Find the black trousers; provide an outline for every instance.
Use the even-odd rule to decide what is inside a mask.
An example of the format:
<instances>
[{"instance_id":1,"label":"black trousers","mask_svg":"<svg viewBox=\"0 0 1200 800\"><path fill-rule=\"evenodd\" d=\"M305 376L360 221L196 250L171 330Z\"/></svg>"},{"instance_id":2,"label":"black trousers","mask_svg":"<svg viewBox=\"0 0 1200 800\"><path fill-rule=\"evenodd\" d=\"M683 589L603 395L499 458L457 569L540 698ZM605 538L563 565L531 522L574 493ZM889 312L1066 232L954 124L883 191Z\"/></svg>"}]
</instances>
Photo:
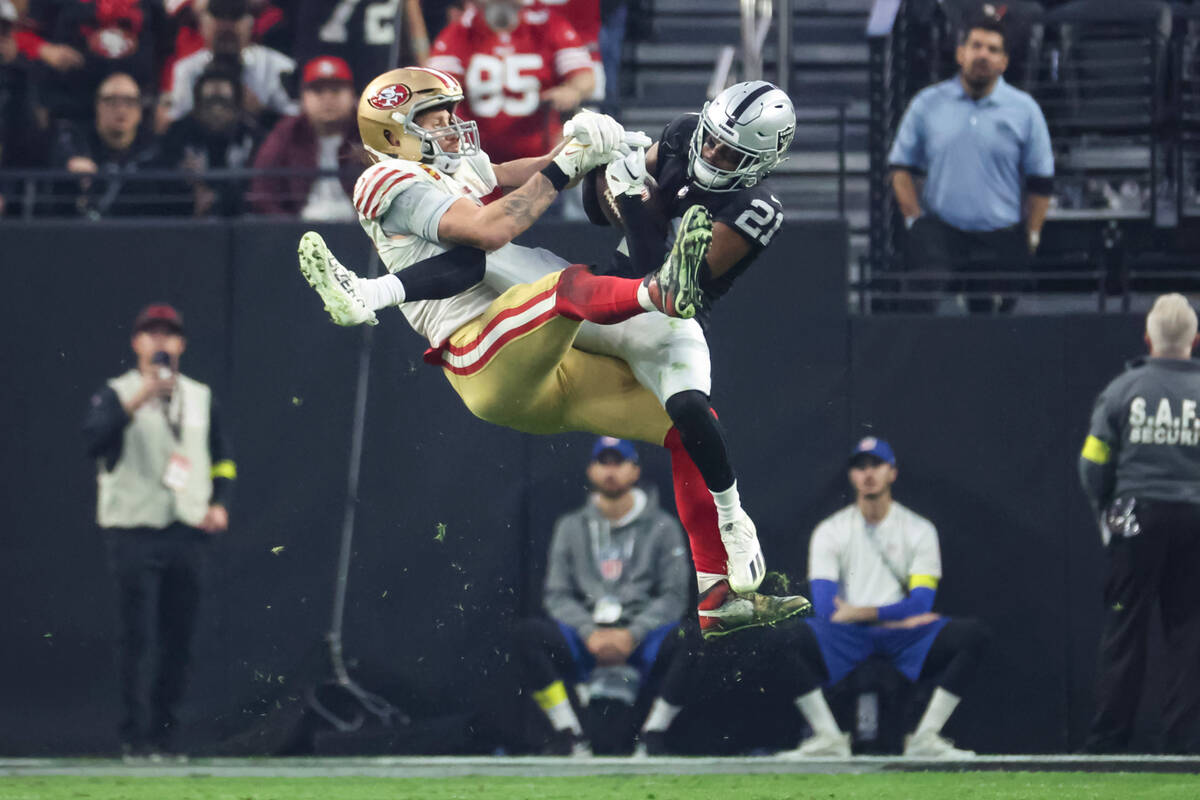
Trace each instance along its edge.
<instances>
[{"instance_id":1,"label":"black trousers","mask_svg":"<svg viewBox=\"0 0 1200 800\"><path fill-rule=\"evenodd\" d=\"M204 566L209 534L177 522L166 528L103 529L111 566L118 588L119 628L117 658L123 710L118 730L122 742L134 746L169 747L177 723L176 712L185 688L201 595Z\"/></svg>"},{"instance_id":2,"label":"black trousers","mask_svg":"<svg viewBox=\"0 0 1200 800\"><path fill-rule=\"evenodd\" d=\"M1029 267L1029 254L1025 228L1021 224L991 231L966 231L954 227L932 214L927 214L914 222L908 233L906 248L907 265L910 270L962 273L967 276L972 272L1020 271ZM1001 293L1004 288L1012 290L1012 281L972 281L951 284L942 288L954 291ZM1015 302L1011 297L1002 297L998 306L993 297L967 297L969 311L1010 311Z\"/></svg>"},{"instance_id":3,"label":"black trousers","mask_svg":"<svg viewBox=\"0 0 1200 800\"><path fill-rule=\"evenodd\" d=\"M1200 543L1200 505L1136 499L1134 512L1142 532L1130 538L1114 537L1107 549L1108 571L1104 594L1106 621L1099 654L1097 708L1085 749L1091 752L1123 751L1129 744L1145 679L1148 629L1154 609L1160 610L1166 650L1165 701L1162 711L1166 751L1174 753L1200 753Z\"/></svg>"}]
</instances>

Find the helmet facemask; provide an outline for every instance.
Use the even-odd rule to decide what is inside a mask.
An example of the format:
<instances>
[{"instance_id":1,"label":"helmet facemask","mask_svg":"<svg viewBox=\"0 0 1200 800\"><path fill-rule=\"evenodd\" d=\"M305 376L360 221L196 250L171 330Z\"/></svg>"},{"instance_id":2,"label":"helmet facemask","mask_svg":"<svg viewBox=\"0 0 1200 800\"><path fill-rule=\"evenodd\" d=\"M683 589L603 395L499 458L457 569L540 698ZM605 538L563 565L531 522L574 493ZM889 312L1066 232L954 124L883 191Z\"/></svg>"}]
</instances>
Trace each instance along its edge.
<instances>
[{"instance_id":1,"label":"helmet facemask","mask_svg":"<svg viewBox=\"0 0 1200 800\"><path fill-rule=\"evenodd\" d=\"M450 124L430 129L418 126L414 120L424 112L447 107L444 103L425 107L417 106L403 123L405 131L420 140L421 160L425 162L440 161L440 165L453 164L447 171L452 173L457 167L457 163L460 158L476 155L480 151L478 127L476 121L464 121L455 114L456 103L449 106ZM457 138L457 148L452 150L446 148L443 143L450 145ZM403 116L397 113L392 118Z\"/></svg>"}]
</instances>

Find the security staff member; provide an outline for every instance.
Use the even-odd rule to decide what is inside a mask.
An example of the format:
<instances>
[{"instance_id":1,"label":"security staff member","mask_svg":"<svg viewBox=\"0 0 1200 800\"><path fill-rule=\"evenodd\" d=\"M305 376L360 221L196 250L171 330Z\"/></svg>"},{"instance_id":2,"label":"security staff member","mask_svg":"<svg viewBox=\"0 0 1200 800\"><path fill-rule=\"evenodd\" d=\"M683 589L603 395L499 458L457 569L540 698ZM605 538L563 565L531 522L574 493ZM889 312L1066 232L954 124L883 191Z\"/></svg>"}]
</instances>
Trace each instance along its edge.
<instances>
[{"instance_id":1,"label":"security staff member","mask_svg":"<svg viewBox=\"0 0 1200 800\"><path fill-rule=\"evenodd\" d=\"M118 729L125 756L172 753L177 704L182 697L200 597L203 560L211 536L227 530L229 504L237 469L209 387L179 373L179 360L186 347L182 315L170 305L158 304L145 307L135 320L131 343L138 367L108 381L91 399L84 426L88 455L96 460L98 475L98 523L104 535L119 593L119 636L118 659L124 713Z\"/></svg>"},{"instance_id":2,"label":"security staff member","mask_svg":"<svg viewBox=\"0 0 1200 800\"><path fill-rule=\"evenodd\" d=\"M1160 607L1170 672L1163 714L1168 752L1200 752L1197 725L1200 720L1200 519L1200 366L1189 357L1197 339L1197 314L1181 294L1159 296L1147 318L1145 337L1151 357L1136 361L1105 388L1096 401L1089 432L1079 462L1081 481L1099 519L1109 562L1105 594L1107 620L1100 649L1097 709L1085 749L1097 753L1120 751L1128 746L1143 685L1149 623L1153 608Z\"/></svg>"}]
</instances>

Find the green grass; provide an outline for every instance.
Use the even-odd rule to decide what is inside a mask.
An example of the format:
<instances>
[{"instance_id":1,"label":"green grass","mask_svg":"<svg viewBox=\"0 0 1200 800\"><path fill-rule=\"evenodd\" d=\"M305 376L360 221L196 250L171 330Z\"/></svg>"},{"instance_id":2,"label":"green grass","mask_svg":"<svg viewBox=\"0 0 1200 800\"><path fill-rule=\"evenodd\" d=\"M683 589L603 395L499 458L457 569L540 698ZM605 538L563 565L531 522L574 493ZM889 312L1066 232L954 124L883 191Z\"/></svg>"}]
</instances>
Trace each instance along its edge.
<instances>
[{"instance_id":1,"label":"green grass","mask_svg":"<svg viewBox=\"0 0 1200 800\"><path fill-rule=\"evenodd\" d=\"M1200 776L1171 774L1021 773L975 772L842 775L717 775L524 778L494 777L432 779L416 778L382 778L50 777L0 778L0 800L328 800L595 800L613 798L624 800L970 800L1194 800L1200 796Z\"/></svg>"}]
</instances>

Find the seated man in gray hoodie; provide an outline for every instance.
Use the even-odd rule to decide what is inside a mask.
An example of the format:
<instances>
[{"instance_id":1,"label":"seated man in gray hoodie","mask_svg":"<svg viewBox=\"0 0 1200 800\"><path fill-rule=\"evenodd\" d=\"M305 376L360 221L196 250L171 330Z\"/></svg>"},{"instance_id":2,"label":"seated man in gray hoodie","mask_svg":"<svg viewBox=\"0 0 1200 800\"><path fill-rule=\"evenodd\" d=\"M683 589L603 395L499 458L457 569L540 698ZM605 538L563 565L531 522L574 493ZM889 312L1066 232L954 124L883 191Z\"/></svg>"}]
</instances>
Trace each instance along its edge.
<instances>
[{"instance_id":1,"label":"seated man in gray hoodie","mask_svg":"<svg viewBox=\"0 0 1200 800\"><path fill-rule=\"evenodd\" d=\"M586 474L592 490L584 506L557 519L549 554L543 605L550 619L533 619L520 622L516 634L522 689L533 697L556 731L550 749L561 754L585 755L591 753L580 722L570 702L565 681L583 689L588 683L633 705L640 683L646 679L668 634L676 628L687 607L692 570L681 526L658 505L655 494L636 487L640 474L638 453L630 441L600 436L594 446Z\"/></svg>"}]
</instances>

